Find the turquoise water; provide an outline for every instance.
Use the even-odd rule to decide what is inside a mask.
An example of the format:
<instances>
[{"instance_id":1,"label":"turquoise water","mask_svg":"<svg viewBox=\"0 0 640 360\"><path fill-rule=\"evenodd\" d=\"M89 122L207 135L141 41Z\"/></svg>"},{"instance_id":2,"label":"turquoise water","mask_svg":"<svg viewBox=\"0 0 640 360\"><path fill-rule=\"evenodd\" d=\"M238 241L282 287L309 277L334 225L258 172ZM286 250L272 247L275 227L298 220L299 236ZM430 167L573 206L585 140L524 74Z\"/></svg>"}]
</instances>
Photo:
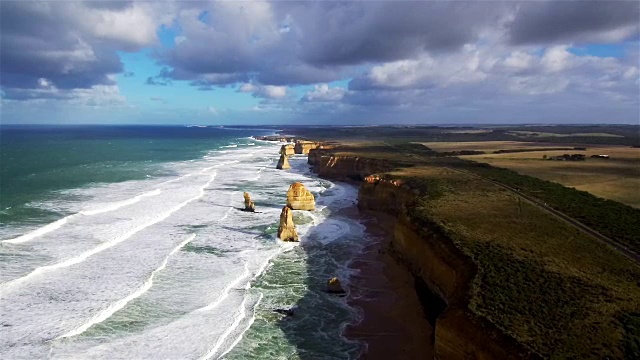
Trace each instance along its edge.
<instances>
[{"instance_id":1,"label":"turquoise water","mask_svg":"<svg viewBox=\"0 0 640 360\"><path fill-rule=\"evenodd\" d=\"M4 127L0 129L2 144L1 173L0 286L3 296L0 307L0 357L15 359L45 358L140 359L356 359L364 345L341 336L345 325L359 321L359 310L347 306L346 299L323 292L329 277L339 276L348 288L349 262L360 250L363 239L363 226L342 212L355 201L355 188L322 180L309 172L304 155L291 158L292 171L275 170L280 144L256 141L248 136L267 134L270 130L169 127ZM302 181L317 197L316 211L293 211L301 240L300 244L282 243L274 237L288 186L295 181ZM259 212L241 212L244 191L250 192ZM296 315L287 318L273 310L296 306Z\"/></svg>"},{"instance_id":2,"label":"turquoise water","mask_svg":"<svg viewBox=\"0 0 640 360\"><path fill-rule=\"evenodd\" d=\"M38 208L38 202L60 198L62 190L87 186L98 183L112 183L171 175L171 170L164 167L164 163L200 158L210 150L229 143L238 138L270 133L270 130L229 130L221 128L172 127L126 126L1 126L0 131L0 175L0 197L1 201L0 222L3 227L18 222L45 223L64 215L56 211Z\"/></svg>"}]
</instances>

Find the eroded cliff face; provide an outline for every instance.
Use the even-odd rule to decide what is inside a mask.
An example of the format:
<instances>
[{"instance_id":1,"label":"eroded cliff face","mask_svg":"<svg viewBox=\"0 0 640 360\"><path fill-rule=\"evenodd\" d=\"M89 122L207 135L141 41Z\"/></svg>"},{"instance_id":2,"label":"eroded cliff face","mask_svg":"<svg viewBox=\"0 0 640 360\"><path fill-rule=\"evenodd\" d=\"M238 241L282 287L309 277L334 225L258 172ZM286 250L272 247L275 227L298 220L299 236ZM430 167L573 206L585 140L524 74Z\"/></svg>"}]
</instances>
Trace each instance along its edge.
<instances>
[{"instance_id":1,"label":"eroded cliff face","mask_svg":"<svg viewBox=\"0 0 640 360\"><path fill-rule=\"evenodd\" d=\"M295 142L295 144L294 149L296 154L308 154L310 150L315 149L321 146L322 144L323 143L301 140L299 140Z\"/></svg>"},{"instance_id":2,"label":"eroded cliff face","mask_svg":"<svg viewBox=\"0 0 640 360\"><path fill-rule=\"evenodd\" d=\"M367 176L371 174L392 170L392 166L388 163L383 161L372 159L348 156L338 156L332 155L330 149L315 149L310 151L308 159L308 164L313 165L314 170L321 176L344 180L354 180L361 181Z\"/></svg>"},{"instance_id":3,"label":"eroded cliff face","mask_svg":"<svg viewBox=\"0 0 640 360\"><path fill-rule=\"evenodd\" d=\"M412 219L405 209L417 201L419 194L401 181L370 174L387 170L391 167L383 161L353 157L332 156L326 151L310 152L309 162L321 176L343 179L363 179L359 192L358 208L365 210L381 211L394 216L396 220L393 229L392 254L413 273L417 281L426 283L428 295L422 294L417 290L426 311L436 311L427 315L435 329L434 351L436 359L499 359L534 358L514 339L506 335L487 320L476 315L469 309L469 291L477 272L477 266L447 235L437 223Z\"/></svg>"}]
</instances>

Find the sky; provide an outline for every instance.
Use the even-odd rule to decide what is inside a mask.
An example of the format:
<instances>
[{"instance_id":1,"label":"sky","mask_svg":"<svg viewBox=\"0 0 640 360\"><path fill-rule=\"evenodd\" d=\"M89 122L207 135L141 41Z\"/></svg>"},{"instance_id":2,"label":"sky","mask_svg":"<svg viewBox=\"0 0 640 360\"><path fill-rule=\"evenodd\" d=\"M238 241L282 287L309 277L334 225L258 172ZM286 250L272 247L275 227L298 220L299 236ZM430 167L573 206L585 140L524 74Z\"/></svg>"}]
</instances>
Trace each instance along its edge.
<instances>
[{"instance_id":1,"label":"sky","mask_svg":"<svg viewBox=\"0 0 640 360\"><path fill-rule=\"evenodd\" d=\"M0 122L6 124L199 124L203 125L312 124L350 125L391 124L639 123L640 115L640 1L340 1L53 1L0 1Z\"/></svg>"}]
</instances>

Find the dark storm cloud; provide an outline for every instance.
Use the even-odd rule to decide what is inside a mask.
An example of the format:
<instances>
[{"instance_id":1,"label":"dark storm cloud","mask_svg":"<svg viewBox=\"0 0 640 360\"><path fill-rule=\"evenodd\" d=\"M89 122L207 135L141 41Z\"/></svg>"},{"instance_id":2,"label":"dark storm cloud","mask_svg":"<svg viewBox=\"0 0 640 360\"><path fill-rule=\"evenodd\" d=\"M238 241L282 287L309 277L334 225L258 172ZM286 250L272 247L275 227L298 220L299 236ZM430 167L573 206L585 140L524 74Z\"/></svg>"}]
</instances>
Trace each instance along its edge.
<instances>
[{"instance_id":1,"label":"dark storm cloud","mask_svg":"<svg viewBox=\"0 0 640 360\"><path fill-rule=\"evenodd\" d=\"M491 24L495 24L503 10L509 6L495 3L488 7L486 3L454 2L450 3L438 2L354 2L332 3L306 3L292 7L285 3L280 4L292 17L292 21L304 36L299 39L299 56L309 63L321 66L341 64L356 64L370 62L390 61L414 56L425 51L433 52L452 51L467 43L476 40L481 30Z\"/></svg>"},{"instance_id":2,"label":"dark storm cloud","mask_svg":"<svg viewBox=\"0 0 640 360\"><path fill-rule=\"evenodd\" d=\"M93 1L87 1L86 6L90 8L100 9L117 10L123 10L129 8L133 5L133 1L123 0L110 1L102 0L95 0Z\"/></svg>"},{"instance_id":3,"label":"dark storm cloud","mask_svg":"<svg viewBox=\"0 0 640 360\"><path fill-rule=\"evenodd\" d=\"M587 41L592 40L609 42L620 41L633 36L637 37L640 18L640 3L636 1L559 1L542 3L536 2L524 2L509 28L510 39L513 44L519 44L546 43L560 41Z\"/></svg>"},{"instance_id":4,"label":"dark storm cloud","mask_svg":"<svg viewBox=\"0 0 640 360\"><path fill-rule=\"evenodd\" d=\"M131 10L131 3L111 2L92 3L67 2L1 1L0 6L0 82L5 98L12 99L51 97L53 92L42 92L56 88L60 90L87 89L97 85L111 85L115 82L110 75L123 72L123 66L116 51L137 49L148 32L142 34L143 25L137 35L130 36L121 28L128 25L127 21L113 24L115 18L127 20L126 16L141 16ZM127 15L118 11L128 11Z\"/></svg>"},{"instance_id":5,"label":"dark storm cloud","mask_svg":"<svg viewBox=\"0 0 640 360\"><path fill-rule=\"evenodd\" d=\"M235 74L244 73L260 83L274 85L311 84L321 82L328 82L342 78L353 65L381 62L411 57L426 51L435 52L452 51L469 42L475 41L481 30L495 23L513 5L499 4L490 5L472 3L404 2L274 2L269 4L211 4L206 8L209 19L205 24L200 18L201 11L186 11L179 19L185 40L160 55L160 60L175 69L170 76L175 79L197 80L196 86L202 86L201 74L217 74L220 80L209 83L224 84L235 80Z\"/></svg>"}]
</instances>

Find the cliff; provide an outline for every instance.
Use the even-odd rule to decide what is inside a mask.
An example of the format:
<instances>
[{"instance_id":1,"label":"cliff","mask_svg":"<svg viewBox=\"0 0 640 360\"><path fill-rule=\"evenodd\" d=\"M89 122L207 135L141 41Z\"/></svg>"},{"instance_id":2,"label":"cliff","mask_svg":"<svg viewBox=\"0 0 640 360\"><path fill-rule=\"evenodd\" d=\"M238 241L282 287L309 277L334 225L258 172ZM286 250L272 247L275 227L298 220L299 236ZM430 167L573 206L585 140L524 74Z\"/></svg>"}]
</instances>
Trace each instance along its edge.
<instances>
[{"instance_id":1,"label":"cliff","mask_svg":"<svg viewBox=\"0 0 640 360\"><path fill-rule=\"evenodd\" d=\"M295 142L295 144L294 149L296 154L308 154L311 149L315 149L319 147L323 143L301 140L299 140Z\"/></svg>"},{"instance_id":2,"label":"cliff","mask_svg":"<svg viewBox=\"0 0 640 360\"><path fill-rule=\"evenodd\" d=\"M506 335L489 321L476 315L469 307L470 289L478 270L473 260L463 252L437 223L413 219L407 210L418 200L419 192L409 187L400 180L387 178L370 174L387 171L392 167L389 163L379 160L347 156L334 156L328 151L311 151L308 161L320 175L337 179L363 179L359 192L358 208L365 210L382 211L395 217L391 250L392 255L409 269L413 273L416 280L416 289L435 331L434 352L437 359L497 359L536 358L512 337ZM418 284L425 285L419 289Z\"/></svg>"},{"instance_id":3,"label":"cliff","mask_svg":"<svg viewBox=\"0 0 640 360\"><path fill-rule=\"evenodd\" d=\"M308 164L313 165L313 170L321 176L335 179L346 180L363 180L366 176L377 173L385 172L390 170L394 167L389 163L381 160L350 156L333 155L330 149L319 148L309 151Z\"/></svg>"}]
</instances>

